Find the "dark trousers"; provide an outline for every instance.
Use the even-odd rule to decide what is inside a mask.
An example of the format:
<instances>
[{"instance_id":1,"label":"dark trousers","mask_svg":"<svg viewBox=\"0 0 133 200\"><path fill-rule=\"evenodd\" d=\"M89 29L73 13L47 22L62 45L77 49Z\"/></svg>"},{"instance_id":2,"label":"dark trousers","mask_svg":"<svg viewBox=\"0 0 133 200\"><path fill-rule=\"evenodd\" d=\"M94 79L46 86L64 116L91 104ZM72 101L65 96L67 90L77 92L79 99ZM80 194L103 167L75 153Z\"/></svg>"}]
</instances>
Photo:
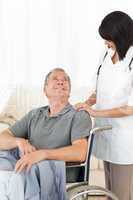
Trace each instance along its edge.
<instances>
[{"instance_id":1,"label":"dark trousers","mask_svg":"<svg viewBox=\"0 0 133 200\"><path fill-rule=\"evenodd\" d=\"M105 179L106 188L113 192L119 199L120 200L133 200L133 164L129 165L123 165L115 164L108 162L104 161Z\"/></svg>"}]
</instances>

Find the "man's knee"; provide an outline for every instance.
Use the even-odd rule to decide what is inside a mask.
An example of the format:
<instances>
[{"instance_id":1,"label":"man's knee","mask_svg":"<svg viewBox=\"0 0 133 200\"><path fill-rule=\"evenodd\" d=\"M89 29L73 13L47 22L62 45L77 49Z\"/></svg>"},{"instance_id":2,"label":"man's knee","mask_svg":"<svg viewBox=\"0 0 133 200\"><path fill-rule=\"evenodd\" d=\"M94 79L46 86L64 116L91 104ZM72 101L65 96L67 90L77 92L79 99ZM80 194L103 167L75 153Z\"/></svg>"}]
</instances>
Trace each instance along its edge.
<instances>
[{"instance_id":1,"label":"man's knee","mask_svg":"<svg viewBox=\"0 0 133 200\"><path fill-rule=\"evenodd\" d=\"M2 170L13 171L17 160L15 155L16 151L17 150L2 150L4 151L0 151L0 164L1 162L0 166L0 170Z\"/></svg>"},{"instance_id":2,"label":"man's knee","mask_svg":"<svg viewBox=\"0 0 133 200\"><path fill-rule=\"evenodd\" d=\"M37 165L40 169L41 165L43 168L50 168L50 170L52 166L53 167L56 169L64 169L65 167L65 162L64 161L52 160L46 160L42 161L38 163L37 164Z\"/></svg>"}]
</instances>

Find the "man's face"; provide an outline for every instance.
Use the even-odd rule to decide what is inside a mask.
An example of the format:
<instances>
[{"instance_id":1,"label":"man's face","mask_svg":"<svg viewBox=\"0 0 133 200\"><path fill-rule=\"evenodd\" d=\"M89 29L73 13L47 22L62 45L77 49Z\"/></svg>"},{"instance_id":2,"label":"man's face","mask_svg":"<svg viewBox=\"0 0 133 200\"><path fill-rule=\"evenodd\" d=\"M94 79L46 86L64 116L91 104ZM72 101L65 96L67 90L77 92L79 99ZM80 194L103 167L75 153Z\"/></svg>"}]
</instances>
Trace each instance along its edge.
<instances>
[{"instance_id":1,"label":"man's face","mask_svg":"<svg viewBox=\"0 0 133 200\"><path fill-rule=\"evenodd\" d=\"M68 78L66 74L62 71L55 71L49 76L47 84L44 90L45 90L46 95L48 98L53 97L58 97L56 98L64 97L68 98L70 93L70 87Z\"/></svg>"}]
</instances>

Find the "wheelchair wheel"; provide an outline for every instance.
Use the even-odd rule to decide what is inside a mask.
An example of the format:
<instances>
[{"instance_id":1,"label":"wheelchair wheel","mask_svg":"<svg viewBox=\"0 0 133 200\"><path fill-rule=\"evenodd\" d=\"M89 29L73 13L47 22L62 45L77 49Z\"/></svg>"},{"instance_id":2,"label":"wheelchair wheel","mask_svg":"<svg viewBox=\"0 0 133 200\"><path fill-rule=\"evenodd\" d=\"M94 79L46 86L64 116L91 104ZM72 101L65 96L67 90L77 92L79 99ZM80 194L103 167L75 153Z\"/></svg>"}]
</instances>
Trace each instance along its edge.
<instances>
[{"instance_id":1,"label":"wheelchair wheel","mask_svg":"<svg viewBox=\"0 0 133 200\"><path fill-rule=\"evenodd\" d=\"M80 184L75 184L67 188L67 192L68 194L69 200L87 200L89 195L93 194L93 196L95 196L94 194L98 194L103 195L107 197L110 197L111 200L119 200L113 193L106 189L99 186L89 186L88 184L84 183L78 183Z\"/></svg>"}]
</instances>

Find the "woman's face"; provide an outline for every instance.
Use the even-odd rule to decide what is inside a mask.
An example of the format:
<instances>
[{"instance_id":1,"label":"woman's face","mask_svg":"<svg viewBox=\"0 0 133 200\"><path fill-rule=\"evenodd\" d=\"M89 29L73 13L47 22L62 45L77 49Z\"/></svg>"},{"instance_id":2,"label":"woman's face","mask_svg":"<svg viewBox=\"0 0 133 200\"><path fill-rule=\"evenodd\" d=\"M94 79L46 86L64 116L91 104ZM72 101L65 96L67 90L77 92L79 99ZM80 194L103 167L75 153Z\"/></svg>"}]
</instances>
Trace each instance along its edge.
<instances>
[{"instance_id":1,"label":"woman's face","mask_svg":"<svg viewBox=\"0 0 133 200\"><path fill-rule=\"evenodd\" d=\"M105 42L104 42L107 47L112 49L112 50L116 51L116 47L115 43L109 40L105 40Z\"/></svg>"}]
</instances>

